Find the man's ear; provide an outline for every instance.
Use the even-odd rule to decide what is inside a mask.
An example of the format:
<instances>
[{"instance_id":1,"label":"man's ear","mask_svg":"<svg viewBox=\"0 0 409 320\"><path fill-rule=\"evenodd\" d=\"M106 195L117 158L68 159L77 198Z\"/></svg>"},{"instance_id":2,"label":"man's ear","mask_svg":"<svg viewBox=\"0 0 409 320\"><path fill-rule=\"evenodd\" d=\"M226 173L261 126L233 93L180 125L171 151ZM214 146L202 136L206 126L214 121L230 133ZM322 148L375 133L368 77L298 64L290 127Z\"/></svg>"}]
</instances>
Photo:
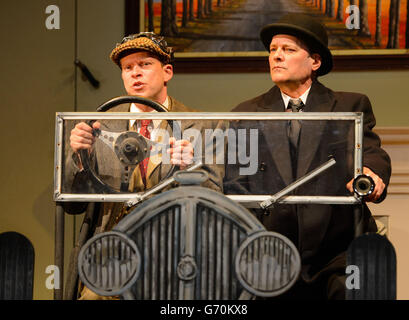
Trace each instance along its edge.
<instances>
[{"instance_id":1,"label":"man's ear","mask_svg":"<svg viewBox=\"0 0 409 320\"><path fill-rule=\"evenodd\" d=\"M163 66L164 77L165 83L166 83L172 79L173 75L173 66L171 64L167 64Z\"/></svg>"},{"instance_id":2,"label":"man's ear","mask_svg":"<svg viewBox=\"0 0 409 320\"><path fill-rule=\"evenodd\" d=\"M313 53L311 56L312 60L313 58L312 69L313 71L317 71L320 67L322 62L322 60L321 56L317 53Z\"/></svg>"}]
</instances>

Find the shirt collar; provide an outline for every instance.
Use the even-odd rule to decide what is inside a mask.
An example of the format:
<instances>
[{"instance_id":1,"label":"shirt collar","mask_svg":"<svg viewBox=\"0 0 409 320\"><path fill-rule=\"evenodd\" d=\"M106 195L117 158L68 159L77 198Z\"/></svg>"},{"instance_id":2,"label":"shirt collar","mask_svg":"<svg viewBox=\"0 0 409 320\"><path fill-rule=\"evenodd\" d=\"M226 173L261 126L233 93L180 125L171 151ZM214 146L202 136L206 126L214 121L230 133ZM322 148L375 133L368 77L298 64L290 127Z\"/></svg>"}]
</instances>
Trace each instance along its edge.
<instances>
[{"instance_id":1,"label":"shirt collar","mask_svg":"<svg viewBox=\"0 0 409 320\"><path fill-rule=\"evenodd\" d=\"M286 110L290 99L296 99L294 98L289 96L284 93L280 90L282 98L283 99L285 108L284 111ZM311 85L299 98L301 99L304 105L306 105L307 98L310 90L311 89Z\"/></svg>"},{"instance_id":2,"label":"shirt collar","mask_svg":"<svg viewBox=\"0 0 409 320\"><path fill-rule=\"evenodd\" d=\"M134 103L133 102L130 106L130 112L138 113L140 112L144 112ZM169 109L169 97L167 96L163 104L162 104L168 111ZM136 120L130 120L129 125L129 127L132 127L134 124ZM154 110L150 112L156 112L158 111Z\"/></svg>"}]
</instances>

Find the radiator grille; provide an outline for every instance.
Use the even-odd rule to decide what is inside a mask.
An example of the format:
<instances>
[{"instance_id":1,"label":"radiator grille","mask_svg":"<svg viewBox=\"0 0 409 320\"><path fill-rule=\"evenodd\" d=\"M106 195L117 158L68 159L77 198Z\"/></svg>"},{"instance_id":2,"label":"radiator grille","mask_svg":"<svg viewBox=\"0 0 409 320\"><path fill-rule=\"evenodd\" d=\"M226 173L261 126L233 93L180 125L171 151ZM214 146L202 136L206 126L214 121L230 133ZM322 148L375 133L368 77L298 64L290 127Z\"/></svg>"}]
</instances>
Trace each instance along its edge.
<instances>
[{"instance_id":1,"label":"radiator grille","mask_svg":"<svg viewBox=\"0 0 409 320\"><path fill-rule=\"evenodd\" d=\"M234 265L235 253L246 235L243 229L236 223L214 210L206 206L199 204L193 208L193 212L183 210L183 205L175 205L161 212L135 230L131 236L141 252L141 271L140 276L130 290L136 299L168 299L172 300L191 299L237 299L241 292L242 288L235 276ZM186 237L189 232L194 232L195 244L192 248L193 252L187 253ZM193 269L193 276L187 280L183 278L178 270L182 264L189 270ZM190 220L194 225L185 224L184 214L192 214L196 216ZM183 260L188 262L183 264Z\"/></svg>"},{"instance_id":2,"label":"radiator grille","mask_svg":"<svg viewBox=\"0 0 409 320\"><path fill-rule=\"evenodd\" d=\"M237 299L242 289L235 276L234 265L235 255L240 244L246 236L244 230L231 220L223 216L210 208L198 206L198 219L196 237L196 252L197 262L200 267L200 271L196 279L195 288L195 299L207 299L211 300L232 299Z\"/></svg>"}]
</instances>

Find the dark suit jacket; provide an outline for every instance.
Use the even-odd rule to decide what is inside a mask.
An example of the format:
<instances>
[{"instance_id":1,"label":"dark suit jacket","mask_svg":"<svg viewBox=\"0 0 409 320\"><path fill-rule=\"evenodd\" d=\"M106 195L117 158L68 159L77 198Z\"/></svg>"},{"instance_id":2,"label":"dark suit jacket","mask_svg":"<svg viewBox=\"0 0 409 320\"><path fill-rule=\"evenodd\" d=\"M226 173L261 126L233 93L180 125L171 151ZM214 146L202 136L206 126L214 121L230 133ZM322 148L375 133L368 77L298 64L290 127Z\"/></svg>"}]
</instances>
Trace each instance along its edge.
<instances>
[{"instance_id":1,"label":"dark suit jacket","mask_svg":"<svg viewBox=\"0 0 409 320\"><path fill-rule=\"evenodd\" d=\"M338 164L317 178L296 189L294 195L347 195L346 184L353 176L353 162L349 155L347 141L353 133L353 128L346 128L341 125L337 128L325 121L314 121L314 125L302 125L298 150L298 166L294 177L291 165L289 144L287 134L287 123L283 121L264 121L259 127L259 169L256 174L239 177L237 165L227 165L224 186L224 194L274 194L288 185L297 178L301 177L329 159L328 155L333 155ZM280 204L269 210L269 215L264 215L259 210L255 212L267 228L285 235L297 245L302 259L302 278L306 281L314 281L333 259L346 251L354 235L354 220L352 206L348 205L303 204L295 205ZM364 95L355 93L335 92L315 81L312 86L303 112L364 112L363 165L369 168L381 177L387 186L391 172L390 159L386 152L380 148L380 138L371 130L376 124L369 99ZM266 93L238 105L232 112L283 112L285 109L279 88L275 86ZM363 222L364 231L376 231L376 226L365 204ZM250 125L241 123L244 127Z\"/></svg>"}]
</instances>

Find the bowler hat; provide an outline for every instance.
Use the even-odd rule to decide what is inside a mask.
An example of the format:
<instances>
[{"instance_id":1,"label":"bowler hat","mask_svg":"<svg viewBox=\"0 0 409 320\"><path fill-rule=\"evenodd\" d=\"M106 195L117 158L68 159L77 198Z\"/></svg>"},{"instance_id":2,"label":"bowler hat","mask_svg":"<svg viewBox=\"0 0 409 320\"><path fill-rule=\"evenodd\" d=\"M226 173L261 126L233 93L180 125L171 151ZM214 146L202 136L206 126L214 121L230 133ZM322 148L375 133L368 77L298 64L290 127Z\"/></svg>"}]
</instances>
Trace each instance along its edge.
<instances>
[{"instance_id":1,"label":"bowler hat","mask_svg":"<svg viewBox=\"0 0 409 320\"><path fill-rule=\"evenodd\" d=\"M130 35L123 38L121 42L117 44L115 48L112 51L110 55L111 60L115 63L121 68L120 60L127 55L139 51L145 51L150 52L156 56L162 63L167 64L172 64L174 55L172 47L169 47L163 37L156 34L152 32L140 32L142 33L134 34Z\"/></svg>"},{"instance_id":2,"label":"bowler hat","mask_svg":"<svg viewBox=\"0 0 409 320\"><path fill-rule=\"evenodd\" d=\"M270 51L270 44L273 37L279 34L285 34L294 36L304 42L310 51L310 53L319 53L322 59L320 68L317 71L317 75L324 75L330 72L333 66L332 55L328 47L328 38L326 30L323 25L311 17L307 15L295 13L291 13L280 18L278 22L270 24L264 27L263 28L260 33L260 37L267 51Z\"/></svg>"}]
</instances>

